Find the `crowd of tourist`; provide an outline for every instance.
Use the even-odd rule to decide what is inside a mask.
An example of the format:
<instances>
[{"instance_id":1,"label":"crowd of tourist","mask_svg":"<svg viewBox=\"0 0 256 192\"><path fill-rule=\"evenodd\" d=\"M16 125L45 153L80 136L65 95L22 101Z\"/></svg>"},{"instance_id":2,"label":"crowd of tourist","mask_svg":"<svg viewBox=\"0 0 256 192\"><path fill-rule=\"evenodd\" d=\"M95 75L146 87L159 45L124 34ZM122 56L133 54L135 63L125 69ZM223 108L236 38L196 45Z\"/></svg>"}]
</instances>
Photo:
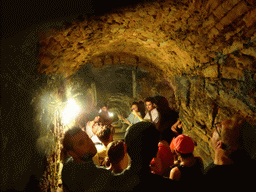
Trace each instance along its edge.
<instances>
[{"instance_id":1,"label":"crowd of tourist","mask_svg":"<svg viewBox=\"0 0 256 192\"><path fill-rule=\"evenodd\" d=\"M182 123L179 118L178 113L170 109L167 99L158 95L157 97L150 97L145 99L145 108L140 104L143 102L132 102L130 115L126 118L119 115L117 116L125 123L129 125L125 134L124 140L113 140L113 136L115 132L111 119L108 114L108 109L106 105L102 107L100 113L83 127L76 126L70 129L65 133L63 141L63 163L62 178L64 191L76 192L81 191L160 191L165 190L176 191L201 190L220 191L245 190L253 188L255 165L243 148L241 140L241 129L248 123L237 115L228 119L213 125L213 134L210 142L215 154L214 162L205 168L202 159L193 155L196 142L190 137L183 134L182 127Z\"/></svg>"}]
</instances>

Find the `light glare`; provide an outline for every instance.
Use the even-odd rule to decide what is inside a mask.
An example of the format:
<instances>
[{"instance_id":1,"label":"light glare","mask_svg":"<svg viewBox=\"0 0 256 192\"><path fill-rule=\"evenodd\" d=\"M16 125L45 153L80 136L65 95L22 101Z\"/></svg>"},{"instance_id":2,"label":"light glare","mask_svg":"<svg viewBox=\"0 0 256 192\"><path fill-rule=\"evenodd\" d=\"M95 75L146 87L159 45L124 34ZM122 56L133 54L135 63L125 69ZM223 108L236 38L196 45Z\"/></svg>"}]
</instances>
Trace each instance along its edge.
<instances>
[{"instance_id":1,"label":"light glare","mask_svg":"<svg viewBox=\"0 0 256 192\"><path fill-rule=\"evenodd\" d=\"M109 116L112 117L114 116L114 113L110 112L109 111Z\"/></svg>"},{"instance_id":2,"label":"light glare","mask_svg":"<svg viewBox=\"0 0 256 192\"><path fill-rule=\"evenodd\" d=\"M62 123L65 125L69 124L70 121L76 116L77 116L80 110L80 108L77 104L75 100L72 98L67 101L67 104L65 108L62 113Z\"/></svg>"}]
</instances>

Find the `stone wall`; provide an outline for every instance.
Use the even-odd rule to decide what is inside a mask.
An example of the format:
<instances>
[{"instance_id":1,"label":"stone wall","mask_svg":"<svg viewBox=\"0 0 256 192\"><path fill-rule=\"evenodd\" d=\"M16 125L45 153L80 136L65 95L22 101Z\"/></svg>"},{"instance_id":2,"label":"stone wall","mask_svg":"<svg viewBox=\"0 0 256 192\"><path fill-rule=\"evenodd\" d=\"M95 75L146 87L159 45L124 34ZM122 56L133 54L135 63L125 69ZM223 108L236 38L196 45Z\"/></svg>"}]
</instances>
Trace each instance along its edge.
<instances>
[{"instance_id":1,"label":"stone wall","mask_svg":"<svg viewBox=\"0 0 256 192\"><path fill-rule=\"evenodd\" d=\"M177 103L179 107L181 119L184 124L185 133L189 134L199 143L196 151L206 162L210 162L210 157L213 157L213 152L208 146L212 132L211 128L213 124L229 117L239 112L242 116L246 117L249 122L255 125L256 115L256 96L255 61L252 57L242 54L251 48L246 44L242 45L240 50L236 50L226 55L216 54L216 58L212 64L206 65L199 67L194 71L190 73L185 73L180 76L176 76L174 80L176 86L175 91ZM251 64L246 66L242 61L244 61L246 60ZM256 45L250 44L253 48Z\"/></svg>"},{"instance_id":2,"label":"stone wall","mask_svg":"<svg viewBox=\"0 0 256 192\"><path fill-rule=\"evenodd\" d=\"M99 68L108 65L125 65L142 67L166 82L169 87L174 88L176 103L179 109L181 118L184 125L185 133L191 135L198 143L196 153L202 157L206 164L210 162L213 152L209 146L209 139L212 133L212 123L224 119L236 112L240 113L254 124L256 120L256 73L256 6L255 0L199 0L191 1L187 0L177 1L166 0L140 4L115 10L107 14L95 16L81 16L76 21L67 24L61 28L39 32L40 51L39 56L40 65L39 72L48 74L57 73L62 73L68 76L74 73L83 65L88 62Z\"/></svg>"}]
</instances>

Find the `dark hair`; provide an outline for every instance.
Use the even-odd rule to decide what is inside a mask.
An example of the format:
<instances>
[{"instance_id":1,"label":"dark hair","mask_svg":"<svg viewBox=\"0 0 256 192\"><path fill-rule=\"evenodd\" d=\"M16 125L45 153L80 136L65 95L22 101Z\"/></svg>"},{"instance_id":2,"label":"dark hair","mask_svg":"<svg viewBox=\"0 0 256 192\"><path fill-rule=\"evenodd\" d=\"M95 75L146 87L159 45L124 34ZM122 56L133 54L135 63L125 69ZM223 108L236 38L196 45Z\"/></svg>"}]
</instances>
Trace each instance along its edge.
<instances>
[{"instance_id":1,"label":"dark hair","mask_svg":"<svg viewBox=\"0 0 256 192\"><path fill-rule=\"evenodd\" d=\"M135 106L139 107L139 103L135 101L131 104L133 105L137 105Z\"/></svg>"},{"instance_id":2,"label":"dark hair","mask_svg":"<svg viewBox=\"0 0 256 192\"><path fill-rule=\"evenodd\" d=\"M193 151L192 153L188 153L184 154L185 153L180 153L175 150L176 154L181 157L185 159L186 158L195 156L193 155Z\"/></svg>"},{"instance_id":3,"label":"dark hair","mask_svg":"<svg viewBox=\"0 0 256 192\"><path fill-rule=\"evenodd\" d=\"M125 142L127 146L127 151L132 161L132 162L149 163L156 154L158 149L159 136L160 134L153 123L149 122L146 122L142 121L144 122L139 122L131 126L127 131L125 135Z\"/></svg>"},{"instance_id":4,"label":"dark hair","mask_svg":"<svg viewBox=\"0 0 256 192\"><path fill-rule=\"evenodd\" d=\"M154 98L155 97L147 97L145 100L145 102L151 102L152 104L156 104L156 102Z\"/></svg>"},{"instance_id":5,"label":"dark hair","mask_svg":"<svg viewBox=\"0 0 256 192\"><path fill-rule=\"evenodd\" d=\"M114 141L108 144L106 151L107 159L106 165L109 166L110 166L110 163L115 164L117 164L124 158L125 154L125 148L124 144L125 145L123 141L119 140L115 141Z\"/></svg>"},{"instance_id":6,"label":"dark hair","mask_svg":"<svg viewBox=\"0 0 256 192\"><path fill-rule=\"evenodd\" d=\"M164 109L162 110L167 109L169 108L169 103L167 99L163 96L159 95L155 96L154 99L155 99L158 110L160 109Z\"/></svg>"},{"instance_id":7,"label":"dark hair","mask_svg":"<svg viewBox=\"0 0 256 192\"><path fill-rule=\"evenodd\" d=\"M72 139L79 131L83 131L82 130L80 127L76 126L74 127L73 127L66 132L65 131L64 137L62 142L63 146L63 148L67 151L73 150L73 146Z\"/></svg>"},{"instance_id":8,"label":"dark hair","mask_svg":"<svg viewBox=\"0 0 256 192\"><path fill-rule=\"evenodd\" d=\"M167 128L169 129L166 129L161 132L160 133L160 139L158 140L165 140L170 146L170 144L172 140L175 136L174 132L170 129L172 128Z\"/></svg>"},{"instance_id":9,"label":"dark hair","mask_svg":"<svg viewBox=\"0 0 256 192\"><path fill-rule=\"evenodd\" d=\"M144 118L145 114L145 105L143 101L139 101L138 104L138 108L142 118Z\"/></svg>"},{"instance_id":10,"label":"dark hair","mask_svg":"<svg viewBox=\"0 0 256 192\"><path fill-rule=\"evenodd\" d=\"M109 139L111 134L114 134L114 127L109 125L107 125L103 126L104 127L98 129L96 135L100 140L100 141L105 142L107 142Z\"/></svg>"},{"instance_id":11,"label":"dark hair","mask_svg":"<svg viewBox=\"0 0 256 192\"><path fill-rule=\"evenodd\" d=\"M99 105L100 108L107 107L108 109L108 105L105 103Z\"/></svg>"},{"instance_id":12,"label":"dark hair","mask_svg":"<svg viewBox=\"0 0 256 192\"><path fill-rule=\"evenodd\" d=\"M73 147L73 145L72 138L81 131L83 130L80 127L76 126L73 127L67 131L65 132L64 137L62 141L63 147L61 151L61 160L63 161L69 156L68 151L70 151L74 150Z\"/></svg>"}]
</instances>

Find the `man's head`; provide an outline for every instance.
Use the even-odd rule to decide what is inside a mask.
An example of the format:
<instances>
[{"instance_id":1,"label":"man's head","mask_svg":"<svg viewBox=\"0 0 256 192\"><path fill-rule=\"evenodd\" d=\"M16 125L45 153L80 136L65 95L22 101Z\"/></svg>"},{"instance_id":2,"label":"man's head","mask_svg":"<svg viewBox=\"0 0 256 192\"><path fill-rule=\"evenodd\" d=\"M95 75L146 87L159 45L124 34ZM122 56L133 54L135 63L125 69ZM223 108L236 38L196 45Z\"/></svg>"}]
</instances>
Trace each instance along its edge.
<instances>
[{"instance_id":1,"label":"man's head","mask_svg":"<svg viewBox=\"0 0 256 192\"><path fill-rule=\"evenodd\" d=\"M97 135L96 134L98 130L102 125L103 123L104 125L104 119L100 116L99 115L95 117L93 121L92 128L92 129L93 134Z\"/></svg>"},{"instance_id":2,"label":"man's head","mask_svg":"<svg viewBox=\"0 0 256 192\"><path fill-rule=\"evenodd\" d=\"M107 104L103 103L105 104L100 105L101 112L102 111L107 112L108 108Z\"/></svg>"},{"instance_id":3,"label":"man's head","mask_svg":"<svg viewBox=\"0 0 256 192\"><path fill-rule=\"evenodd\" d=\"M133 102L131 107L131 111L135 111L138 112L139 111L138 106L139 105L138 102Z\"/></svg>"},{"instance_id":4,"label":"man's head","mask_svg":"<svg viewBox=\"0 0 256 192\"><path fill-rule=\"evenodd\" d=\"M145 99L145 105L148 111L152 111L156 106L155 101L153 97L149 97Z\"/></svg>"},{"instance_id":5,"label":"man's head","mask_svg":"<svg viewBox=\"0 0 256 192\"><path fill-rule=\"evenodd\" d=\"M131 126L128 130L125 135L125 142L127 145L127 151L132 161L132 163L136 163L141 165L142 166L148 166L153 157L155 156L158 150L158 145L160 133L159 132L156 128L153 123L149 122L140 122Z\"/></svg>"},{"instance_id":6,"label":"man's head","mask_svg":"<svg viewBox=\"0 0 256 192\"><path fill-rule=\"evenodd\" d=\"M241 131L242 127L245 122L244 120L237 115L235 115L235 116L229 119L214 124L215 129L212 135L211 142L212 146L215 151L219 149L222 149L226 151L227 155L230 155L235 151L242 148L242 143L241 139L242 139L241 135Z\"/></svg>"},{"instance_id":7,"label":"man's head","mask_svg":"<svg viewBox=\"0 0 256 192\"><path fill-rule=\"evenodd\" d=\"M126 144L122 141L120 140L116 140L118 141L114 141L108 144L106 151L107 156L109 161L112 165L116 165L122 163L123 167L126 168L128 166L129 162L129 158L127 152L127 148Z\"/></svg>"},{"instance_id":8,"label":"man's head","mask_svg":"<svg viewBox=\"0 0 256 192\"><path fill-rule=\"evenodd\" d=\"M63 147L76 161L81 162L84 156L86 155L92 157L97 153L97 151L93 142L92 141L84 131L79 127L74 127L70 129L65 133L63 141Z\"/></svg>"},{"instance_id":9,"label":"man's head","mask_svg":"<svg viewBox=\"0 0 256 192\"><path fill-rule=\"evenodd\" d=\"M114 129L114 127L110 125L100 125L96 133L96 135L102 143L106 146L111 142L113 141Z\"/></svg>"}]
</instances>

